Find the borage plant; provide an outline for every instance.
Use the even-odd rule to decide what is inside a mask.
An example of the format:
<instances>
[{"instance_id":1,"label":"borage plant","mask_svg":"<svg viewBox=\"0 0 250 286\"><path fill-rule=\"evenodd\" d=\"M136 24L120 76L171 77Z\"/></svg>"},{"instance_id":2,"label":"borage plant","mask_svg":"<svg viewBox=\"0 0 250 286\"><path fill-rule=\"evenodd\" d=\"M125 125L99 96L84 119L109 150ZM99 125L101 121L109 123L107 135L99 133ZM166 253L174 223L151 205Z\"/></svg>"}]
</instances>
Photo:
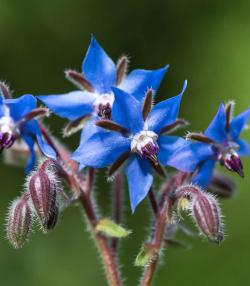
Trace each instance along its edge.
<instances>
[{"instance_id":1,"label":"borage plant","mask_svg":"<svg viewBox=\"0 0 250 286\"><path fill-rule=\"evenodd\" d=\"M113 286L122 285L123 281L118 264L118 241L132 233L122 226L121 201L123 190L122 178L124 170L127 178L132 214L143 199L148 198L152 209L153 223L150 237L143 244L134 262L135 266L143 268L140 286L151 285L162 250L166 244L181 245L174 237L178 229L189 230L182 220L182 212L188 213L193 219L200 233L213 243L220 243L223 239L223 227L217 197L231 197L235 188L234 183L227 177L215 170L216 162L243 177L243 168L240 156L250 156L250 148L247 142L239 138L250 116L250 109L233 118L233 103L221 104L215 117L204 133L189 132L185 138L169 134L187 125L186 121L178 117L181 100L187 86L185 80L181 93L176 96L153 105L154 97L168 66L155 70L135 70L127 75L128 58L123 55L116 65L93 37L82 65L82 73L72 70L66 70L66 78L75 84L80 90L54 95L41 95L37 97L46 107L36 108L36 98L32 95L25 95L13 100L9 89L4 83L0 83L0 148L15 162L19 160L19 155L30 154L26 170L28 174L24 191L10 206L7 225L7 237L14 248L21 248L28 239L33 222L39 223L43 232L46 233L55 227L59 216L64 209L78 202L83 208L92 234L102 258L108 284ZM93 197L93 185L96 169L108 167L108 177L114 185L114 207L113 218L102 217ZM69 120L63 131L64 136L68 136L82 129L79 147L72 154L51 135L43 124L41 118L49 114L47 107L51 112ZM156 190L153 183L154 174L158 174L162 181L161 190ZM36 158L39 154L44 156L34 168ZM167 177L165 167L172 168Z\"/></svg>"}]
</instances>

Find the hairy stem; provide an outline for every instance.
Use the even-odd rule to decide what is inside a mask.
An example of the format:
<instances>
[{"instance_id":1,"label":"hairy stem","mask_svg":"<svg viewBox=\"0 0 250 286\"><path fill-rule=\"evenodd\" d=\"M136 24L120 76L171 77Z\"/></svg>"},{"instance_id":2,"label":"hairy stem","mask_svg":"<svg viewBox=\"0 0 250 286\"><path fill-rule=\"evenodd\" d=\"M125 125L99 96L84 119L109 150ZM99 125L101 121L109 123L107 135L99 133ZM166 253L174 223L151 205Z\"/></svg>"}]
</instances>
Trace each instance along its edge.
<instances>
[{"instance_id":1,"label":"hairy stem","mask_svg":"<svg viewBox=\"0 0 250 286\"><path fill-rule=\"evenodd\" d=\"M153 247L156 254L150 263L145 267L144 272L142 276L140 285L143 286L150 286L153 280L156 270L159 258L159 253L161 250L163 242L164 244L165 231L168 224L170 223L171 219L171 214L172 210L173 202L169 197L165 202L162 208L157 212L154 228L155 230L153 234L152 239L149 243L150 246Z\"/></svg>"},{"instance_id":2,"label":"hairy stem","mask_svg":"<svg viewBox=\"0 0 250 286\"><path fill-rule=\"evenodd\" d=\"M166 182L163 186L161 193L162 193L159 204L157 202L154 196L152 188L150 190L148 196L149 200L150 200L155 217L155 222L154 222L152 238L148 245L154 249L155 254L154 258L150 262L145 268L141 279L140 286L148 286L152 285L153 280L157 267L159 258L159 254L164 243L165 239L166 228L171 222L172 211L175 201L171 194L173 190L182 184L186 180L188 175L186 173L178 172L172 177L168 180Z\"/></svg>"},{"instance_id":3,"label":"hairy stem","mask_svg":"<svg viewBox=\"0 0 250 286\"><path fill-rule=\"evenodd\" d=\"M152 207L153 213L154 211L154 213L156 217L159 211L158 203L157 203L152 187L151 187L149 191L148 196L150 203Z\"/></svg>"},{"instance_id":4,"label":"hairy stem","mask_svg":"<svg viewBox=\"0 0 250 286\"><path fill-rule=\"evenodd\" d=\"M78 170L76 163L70 159L70 155L63 147L56 143L44 127L40 126L41 131L45 139L54 149L58 157L56 163L62 171L61 175L65 178L74 194L81 204L84 210L97 246L102 258L103 263L108 283L111 286L121 286L122 284L120 274L118 268L113 250L110 246L106 237L101 234L97 232L95 228L99 220L96 213L90 194L91 194L91 189L93 185L94 171L93 169L89 169L89 175L87 181L83 176Z\"/></svg>"},{"instance_id":5,"label":"hairy stem","mask_svg":"<svg viewBox=\"0 0 250 286\"><path fill-rule=\"evenodd\" d=\"M93 187L95 171L93 168L89 168L88 171L88 173L86 185L86 192L88 195L91 191Z\"/></svg>"}]
</instances>

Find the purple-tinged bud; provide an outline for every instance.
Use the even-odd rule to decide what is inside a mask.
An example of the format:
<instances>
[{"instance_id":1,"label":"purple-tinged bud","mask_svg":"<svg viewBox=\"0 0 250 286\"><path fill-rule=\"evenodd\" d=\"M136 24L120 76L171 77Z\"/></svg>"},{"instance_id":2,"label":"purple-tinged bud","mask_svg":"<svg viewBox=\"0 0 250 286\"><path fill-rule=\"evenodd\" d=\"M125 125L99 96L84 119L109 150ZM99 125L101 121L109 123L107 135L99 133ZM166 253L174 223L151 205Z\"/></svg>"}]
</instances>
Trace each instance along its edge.
<instances>
[{"instance_id":1,"label":"purple-tinged bud","mask_svg":"<svg viewBox=\"0 0 250 286\"><path fill-rule=\"evenodd\" d=\"M213 194L222 198L230 198L234 195L236 188L236 186L234 182L229 178L217 172L214 172L212 179L208 188L208 191Z\"/></svg>"},{"instance_id":2,"label":"purple-tinged bud","mask_svg":"<svg viewBox=\"0 0 250 286\"><path fill-rule=\"evenodd\" d=\"M11 206L9 210L8 216L7 231L7 235L8 239L13 247L16 248L21 248L28 239L29 234L30 232L30 228L32 220L32 213L30 207L28 203L29 198L29 194L28 193L24 193L22 197L14 201Z\"/></svg>"},{"instance_id":3,"label":"purple-tinged bud","mask_svg":"<svg viewBox=\"0 0 250 286\"><path fill-rule=\"evenodd\" d=\"M201 232L203 234L211 241L216 243L220 243L223 239L223 228L221 218L220 209L217 201L214 196L199 189L199 187L191 185L185 185L187 186L182 186L176 190L176 197L180 200L186 197L190 200L189 210L197 226Z\"/></svg>"},{"instance_id":4,"label":"purple-tinged bud","mask_svg":"<svg viewBox=\"0 0 250 286\"><path fill-rule=\"evenodd\" d=\"M223 155L219 159L221 164L226 167L229 171L236 172L242 177L244 177L243 166L239 155L234 151L230 151Z\"/></svg>"},{"instance_id":5,"label":"purple-tinged bud","mask_svg":"<svg viewBox=\"0 0 250 286\"><path fill-rule=\"evenodd\" d=\"M30 194L31 201L34 207L36 213L45 232L48 230L53 229L56 224L58 216L57 195L57 191L58 193L60 187L56 176L52 171L42 165L46 162L42 163L38 171L31 176L28 181L28 187Z\"/></svg>"},{"instance_id":6,"label":"purple-tinged bud","mask_svg":"<svg viewBox=\"0 0 250 286\"><path fill-rule=\"evenodd\" d=\"M194 200L192 203L192 214L195 221L197 225L203 234L211 241L216 243L220 243L223 239L223 233L221 220L220 211L218 204L215 198L210 194L206 193L202 193L202 195L198 195Z\"/></svg>"}]
</instances>

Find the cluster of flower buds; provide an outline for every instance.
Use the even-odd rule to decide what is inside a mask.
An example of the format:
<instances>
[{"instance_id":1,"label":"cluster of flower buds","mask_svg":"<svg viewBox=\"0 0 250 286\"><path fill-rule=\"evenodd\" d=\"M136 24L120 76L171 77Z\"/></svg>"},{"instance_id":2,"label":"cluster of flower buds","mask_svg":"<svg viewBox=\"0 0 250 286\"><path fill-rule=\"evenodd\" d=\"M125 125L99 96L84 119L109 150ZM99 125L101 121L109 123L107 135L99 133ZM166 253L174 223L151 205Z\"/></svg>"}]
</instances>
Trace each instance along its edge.
<instances>
[{"instance_id":1,"label":"cluster of flower buds","mask_svg":"<svg viewBox=\"0 0 250 286\"><path fill-rule=\"evenodd\" d=\"M10 242L14 248L21 248L29 237L32 219L32 213L29 202L29 194L30 193L26 192L19 198L14 201L11 205L9 211L7 225L7 236Z\"/></svg>"},{"instance_id":2,"label":"cluster of flower buds","mask_svg":"<svg viewBox=\"0 0 250 286\"><path fill-rule=\"evenodd\" d=\"M53 229L56 224L58 216L57 196L60 186L58 182L57 178L54 173L51 169L51 161L46 159L41 165L38 171L31 176L30 177L27 183L31 201L38 218L45 232L48 230Z\"/></svg>"},{"instance_id":3,"label":"cluster of flower buds","mask_svg":"<svg viewBox=\"0 0 250 286\"><path fill-rule=\"evenodd\" d=\"M38 170L32 173L29 177L26 185L27 189L22 196L13 202L9 210L7 228L8 238L11 244L16 248L21 248L28 238L32 223L33 222L38 219L43 231L45 233L55 227L58 219L59 209L57 195L61 190L61 186L58 181L56 174L53 170L54 166L53 161L49 160L45 160L39 165Z\"/></svg>"},{"instance_id":4,"label":"cluster of flower buds","mask_svg":"<svg viewBox=\"0 0 250 286\"><path fill-rule=\"evenodd\" d=\"M178 205L179 209L183 209L187 211L191 215L200 231L204 235L211 241L216 243L220 243L223 239L223 226L222 222L220 209L216 199L212 194L202 191L199 187L192 185L185 185L180 187L176 190L175 195L178 201Z\"/></svg>"}]
</instances>

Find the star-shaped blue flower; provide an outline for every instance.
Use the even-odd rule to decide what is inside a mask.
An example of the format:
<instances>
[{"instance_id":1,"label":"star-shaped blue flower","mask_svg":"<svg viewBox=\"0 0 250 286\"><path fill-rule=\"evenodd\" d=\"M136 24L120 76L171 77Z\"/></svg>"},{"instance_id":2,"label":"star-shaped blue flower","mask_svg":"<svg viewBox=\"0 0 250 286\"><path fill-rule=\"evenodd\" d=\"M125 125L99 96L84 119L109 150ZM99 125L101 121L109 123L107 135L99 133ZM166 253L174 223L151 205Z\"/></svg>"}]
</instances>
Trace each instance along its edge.
<instances>
[{"instance_id":1,"label":"star-shaped blue flower","mask_svg":"<svg viewBox=\"0 0 250 286\"><path fill-rule=\"evenodd\" d=\"M15 140L20 138L24 140L29 147L30 155L27 163L26 170L27 173L31 171L35 165L36 159L36 154L34 148L36 142L40 148L41 152L46 156L50 158L55 159L56 155L53 149L43 140L39 126L37 120L28 118L27 115L31 113L36 107L37 101L34 96L27 94L15 99L5 99L0 95L0 149L1 151L6 148L10 148L13 144Z\"/></svg>"},{"instance_id":2,"label":"star-shaped blue flower","mask_svg":"<svg viewBox=\"0 0 250 286\"><path fill-rule=\"evenodd\" d=\"M240 156L250 156L250 146L246 141L240 138L240 134L244 129L250 117L250 109L248 109L232 119L233 102L231 102L226 105L221 104L216 115L204 133L204 135L196 133L190 133L188 137L202 142L193 144L198 145L198 149L206 146L210 146L212 152L206 158L202 157L200 165L197 172L193 178L193 183L205 188L209 186L217 161L231 171L236 172L242 177L244 176L242 163L241 162Z\"/></svg>"},{"instance_id":3,"label":"star-shaped blue flower","mask_svg":"<svg viewBox=\"0 0 250 286\"><path fill-rule=\"evenodd\" d=\"M161 81L167 70L168 66L153 71L149 70L138 69L133 71L126 76L126 66L127 64L125 56L120 60L117 66L101 47L92 35L91 42L82 64L82 74L70 70L66 72L66 76L79 87L84 90L78 91L74 91L64 94L59 95L37 96L50 110L59 116L67 119L71 121L74 128L77 124L81 128L81 118L87 128L86 119L93 126L92 122L101 117L110 119L114 97L112 89L115 86L135 96L138 100L142 100L147 90L152 87L155 93L159 86ZM93 134L96 128L88 129L83 130L82 137L87 138L90 134L90 130Z\"/></svg>"},{"instance_id":4,"label":"star-shaped blue flower","mask_svg":"<svg viewBox=\"0 0 250 286\"><path fill-rule=\"evenodd\" d=\"M126 166L126 173L128 181L132 212L136 207L146 196L153 182L152 168L158 169L161 164L165 166L171 166L180 170L189 172L195 170L197 163L194 155L192 160L185 160L191 156L191 147L181 154L177 151L184 146L191 143L179 137L162 135L165 129L176 121L182 96L186 88L186 81L179 95L156 104L151 110L145 107L146 98L144 103L140 102L133 96L117 88L113 88L115 99L112 112L113 116L113 121L103 120L98 121L97 125L106 127L110 130L104 130L94 134L86 140L82 141L79 147L74 153L72 158L84 166L90 166L96 168L100 168L112 165L116 165L120 166L124 161L124 159L128 159Z\"/></svg>"}]
</instances>

